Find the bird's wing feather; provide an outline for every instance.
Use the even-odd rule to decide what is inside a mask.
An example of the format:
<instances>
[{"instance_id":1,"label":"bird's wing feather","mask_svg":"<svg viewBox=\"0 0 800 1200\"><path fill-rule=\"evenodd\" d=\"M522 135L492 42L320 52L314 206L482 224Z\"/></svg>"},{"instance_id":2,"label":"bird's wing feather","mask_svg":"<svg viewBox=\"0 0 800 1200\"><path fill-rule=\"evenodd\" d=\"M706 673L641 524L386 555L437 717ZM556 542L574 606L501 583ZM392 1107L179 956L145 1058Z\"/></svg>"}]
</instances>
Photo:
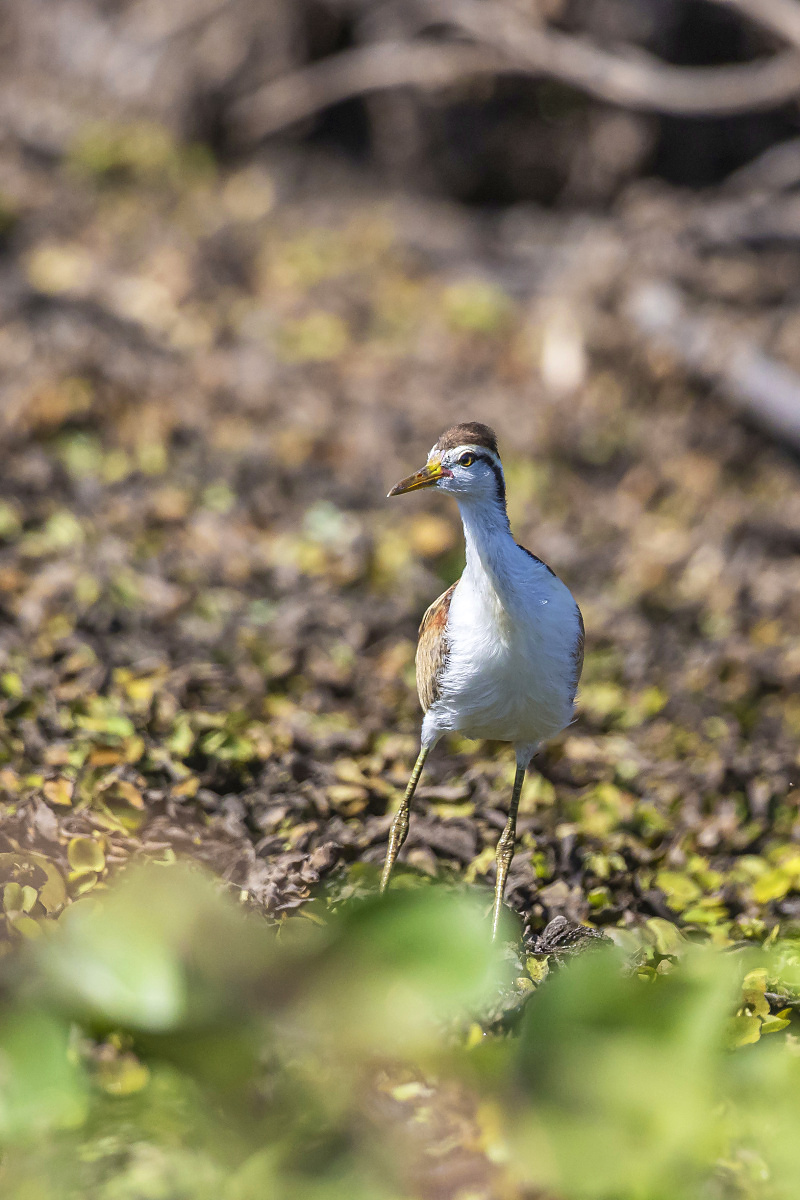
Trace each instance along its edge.
<instances>
[{"instance_id":1,"label":"bird's wing feather","mask_svg":"<svg viewBox=\"0 0 800 1200\"><path fill-rule=\"evenodd\" d=\"M573 700L577 690L581 675L584 661L585 637L585 627L583 617L580 609L576 606L578 615L579 627L578 637L573 651L574 673L574 683Z\"/></svg>"},{"instance_id":2,"label":"bird's wing feather","mask_svg":"<svg viewBox=\"0 0 800 1200\"><path fill-rule=\"evenodd\" d=\"M578 684L580 680L584 660L585 640L585 627L581 611L576 604L579 628L573 652L574 676L573 699L577 691ZM551 575L555 574L550 566L523 546L519 546L530 558L544 567Z\"/></svg>"},{"instance_id":3,"label":"bird's wing feather","mask_svg":"<svg viewBox=\"0 0 800 1200\"><path fill-rule=\"evenodd\" d=\"M550 566L527 548L517 543L518 547L531 559L545 568L551 576L556 574Z\"/></svg>"},{"instance_id":4,"label":"bird's wing feather","mask_svg":"<svg viewBox=\"0 0 800 1200\"><path fill-rule=\"evenodd\" d=\"M439 679L447 661L448 649L446 629L452 596L457 585L453 584L427 609L420 624L416 658L416 672L418 693L423 710L425 713L439 697Z\"/></svg>"}]
</instances>

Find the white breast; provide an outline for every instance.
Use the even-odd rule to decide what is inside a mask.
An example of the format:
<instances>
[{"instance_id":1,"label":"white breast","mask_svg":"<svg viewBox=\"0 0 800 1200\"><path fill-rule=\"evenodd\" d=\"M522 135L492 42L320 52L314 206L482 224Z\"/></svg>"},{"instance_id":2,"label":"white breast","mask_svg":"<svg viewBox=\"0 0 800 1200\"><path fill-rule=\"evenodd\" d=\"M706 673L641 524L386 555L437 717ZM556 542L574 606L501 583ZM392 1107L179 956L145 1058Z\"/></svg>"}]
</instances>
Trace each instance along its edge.
<instances>
[{"instance_id":1,"label":"white breast","mask_svg":"<svg viewBox=\"0 0 800 1200\"><path fill-rule=\"evenodd\" d=\"M533 559L509 538L488 570L483 563L472 561L453 593L446 633L450 652L439 684L441 697L429 712L431 731L457 730L469 737L496 739L535 746L558 733L572 720L575 683L575 652L581 630L577 606L568 588L539 561Z\"/></svg>"}]
</instances>

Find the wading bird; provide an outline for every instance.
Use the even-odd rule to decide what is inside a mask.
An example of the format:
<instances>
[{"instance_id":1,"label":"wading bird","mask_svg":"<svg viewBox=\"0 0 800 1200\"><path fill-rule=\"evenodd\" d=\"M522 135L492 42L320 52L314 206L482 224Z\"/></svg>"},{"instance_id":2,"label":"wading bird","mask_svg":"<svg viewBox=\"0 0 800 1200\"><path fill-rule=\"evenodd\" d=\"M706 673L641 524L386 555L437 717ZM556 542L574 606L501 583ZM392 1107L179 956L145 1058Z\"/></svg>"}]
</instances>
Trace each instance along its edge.
<instances>
[{"instance_id":1,"label":"wading bird","mask_svg":"<svg viewBox=\"0 0 800 1200\"><path fill-rule=\"evenodd\" d=\"M560 732L573 718L575 695L583 663L584 631L581 613L570 591L546 564L514 541L507 516L505 482L495 433L483 423L467 422L447 430L434 445L423 468L394 486L389 497L432 486L454 496L460 509L466 548L466 565L462 577L431 605L421 621L416 658L417 686L424 715L420 751L405 794L392 824L380 891L384 891L408 831L410 806L428 754L445 732L456 731L469 738L512 742L516 757L516 772L506 825L497 846L492 936L496 936L506 881L515 848L517 812L525 773L538 746Z\"/></svg>"}]
</instances>

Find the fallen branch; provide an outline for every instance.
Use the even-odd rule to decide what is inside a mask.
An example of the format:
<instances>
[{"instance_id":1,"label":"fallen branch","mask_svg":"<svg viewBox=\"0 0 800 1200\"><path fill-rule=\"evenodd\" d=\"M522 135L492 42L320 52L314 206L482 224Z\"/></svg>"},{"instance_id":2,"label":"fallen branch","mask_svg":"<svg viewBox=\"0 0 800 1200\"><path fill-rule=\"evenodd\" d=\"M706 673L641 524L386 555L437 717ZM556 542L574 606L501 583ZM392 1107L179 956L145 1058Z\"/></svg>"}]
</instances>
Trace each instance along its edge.
<instances>
[{"instance_id":1,"label":"fallen branch","mask_svg":"<svg viewBox=\"0 0 800 1200\"><path fill-rule=\"evenodd\" d=\"M754 343L744 340L720 321L689 312L680 290L665 282L649 282L637 286L628 293L623 311L642 336L656 348L668 351L691 372L716 385L740 412L778 440L800 450L800 376L790 368L767 355Z\"/></svg>"},{"instance_id":2,"label":"fallen branch","mask_svg":"<svg viewBox=\"0 0 800 1200\"><path fill-rule=\"evenodd\" d=\"M483 75L518 70L496 51L467 43L445 44L426 42L387 42L341 52L268 83L250 95L236 102L231 111L232 122L244 139L257 140L310 117L327 107L358 95L385 89L403 87L437 90Z\"/></svg>"},{"instance_id":3,"label":"fallen branch","mask_svg":"<svg viewBox=\"0 0 800 1200\"><path fill-rule=\"evenodd\" d=\"M341 101L375 91L403 87L437 90L484 75L523 74L555 78L603 101L631 109L692 116L724 115L775 107L800 94L800 55L792 49L752 63L719 67L675 67L642 52L628 58L608 52L586 41L554 30L534 27L512 15L498 23L494 6L454 0L442 9L479 44L416 41L386 42L341 52L269 83L232 105L231 122L244 140L256 141L307 118Z\"/></svg>"},{"instance_id":4,"label":"fallen branch","mask_svg":"<svg viewBox=\"0 0 800 1200\"><path fill-rule=\"evenodd\" d=\"M555 77L610 103L643 111L654 111L676 115L721 115L773 107L800 93L800 54L795 50L785 51L756 62L717 67L679 67L664 63L637 48L629 57L609 52L582 38L532 24L514 9L478 0L431 0L431 19L451 22L484 44L493 47L519 63L520 69ZM725 4L748 8L749 17L755 10L747 0L720 0Z\"/></svg>"}]
</instances>

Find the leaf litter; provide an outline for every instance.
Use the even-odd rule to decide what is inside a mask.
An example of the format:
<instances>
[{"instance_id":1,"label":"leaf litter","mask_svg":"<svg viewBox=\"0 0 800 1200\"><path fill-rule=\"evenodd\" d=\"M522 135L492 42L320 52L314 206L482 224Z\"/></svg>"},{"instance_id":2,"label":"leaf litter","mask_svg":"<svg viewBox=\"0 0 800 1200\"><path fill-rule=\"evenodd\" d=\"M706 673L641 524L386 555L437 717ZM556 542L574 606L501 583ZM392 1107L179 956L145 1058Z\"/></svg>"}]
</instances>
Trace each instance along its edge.
<instances>
[{"instance_id":1,"label":"leaf litter","mask_svg":"<svg viewBox=\"0 0 800 1200\"><path fill-rule=\"evenodd\" d=\"M730 415L676 368L628 344L612 308L582 312L586 378L568 404L548 389L537 342L538 302L495 283L475 247L450 268L405 235L402 215L384 201L296 194L278 202L274 176L185 159L170 141L144 180L123 126L110 150L122 166L112 177L79 145L61 165L31 163L5 147L15 225L3 261L14 286L3 298L0 366L8 378L0 471L0 860L6 952L70 906L104 890L117 869L136 859L196 858L271 922L316 915L375 889L393 808L414 758L419 719L412 677L418 615L462 567L457 514L437 496L390 508L386 487L420 461L442 426L469 416L489 420L501 434L515 532L571 584L587 619L587 655L577 723L541 753L524 789L508 901L524 922L517 983L485 1026L500 1030L568 950L548 943L560 921L622 938L641 978L670 972L688 938L728 949L800 935L800 837L794 793L798 778L798 543L800 496L796 463ZM415 803L401 884L462 880L488 902L512 773L507 749L452 739L433 759ZM733 1045L785 1030L800 991L750 972L727 1032ZM123 1048L100 1072L110 1093L145 1085ZM404 1105L428 1085L414 1076L395 1103ZM419 227L436 226L437 214L420 204Z\"/></svg>"}]
</instances>

